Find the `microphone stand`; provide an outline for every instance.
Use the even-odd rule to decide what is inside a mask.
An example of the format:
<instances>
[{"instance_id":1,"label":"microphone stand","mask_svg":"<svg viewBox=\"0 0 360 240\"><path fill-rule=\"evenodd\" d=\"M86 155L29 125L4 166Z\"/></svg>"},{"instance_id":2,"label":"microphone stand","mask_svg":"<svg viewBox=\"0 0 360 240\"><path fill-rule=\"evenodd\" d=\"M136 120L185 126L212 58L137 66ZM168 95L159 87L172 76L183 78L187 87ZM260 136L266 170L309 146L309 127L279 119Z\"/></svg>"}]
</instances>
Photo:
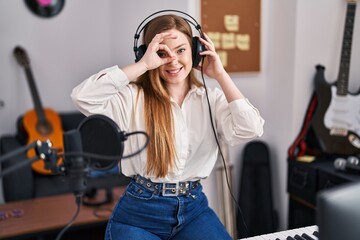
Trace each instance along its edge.
<instances>
[{"instance_id":1,"label":"microphone stand","mask_svg":"<svg viewBox=\"0 0 360 240\"><path fill-rule=\"evenodd\" d=\"M55 173L59 173L56 163L57 159L57 154L55 150L51 148L52 144L50 140L44 141L37 140L29 144L19 148L4 155L0 157L0 164L18 155L25 153L31 149L35 149L36 156L29 159L27 158L23 161L21 161L17 164L6 169L0 172L0 179L7 175L15 171L20 168L27 166L38 160L45 160L45 168L50 170Z\"/></svg>"},{"instance_id":2,"label":"microphone stand","mask_svg":"<svg viewBox=\"0 0 360 240\"><path fill-rule=\"evenodd\" d=\"M0 164L18 155L25 153L31 149L34 149L36 154L34 157L24 159L16 164L0 172L0 178L2 178L18 169L29 165L38 160L44 160L44 168L51 171L53 174L60 175L69 175L70 179L70 186L75 195L82 193L86 190L87 184L86 176L89 171L87 164L82 156L76 155L65 156L63 165L57 166L57 161L59 157L56 150L52 148L52 144L50 140L42 141L38 140L14 150L0 157ZM82 152L82 144L79 131L75 130L72 130L63 134L64 145L64 151L69 152Z\"/></svg>"},{"instance_id":3,"label":"microphone stand","mask_svg":"<svg viewBox=\"0 0 360 240\"><path fill-rule=\"evenodd\" d=\"M56 150L52 149L52 144L50 140L44 141L37 140L25 146L19 148L0 157L0 164L14 157L30 150L30 149L34 149L37 155L30 159L26 159L13 166L6 169L0 173L0 179L7 175L38 160L45 160L44 165L45 169L51 170L52 173L62 175L68 174L70 178L70 186L74 193L77 210L73 217L69 222L59 233L56 238L56 240L60 240L63 235L71 226L76 219L80 211L80 207L82 203L82 198L87 186L87 174L89 169L83 157L79 155L66 157L62 166L57 166L57 161L58 157ZM74 152L78 152L83 150L79 131L75 130L72 130L63 134L64 147L64 151Z\"/></svg>"},{"instance_id":4,"label":"microphone stand","mask_svg":"<svg viewBox=\"0 0 360 240\"><path fill-rule=\"evenodd\" d=\"M35 148L36 156L30 159L26 159L26 161L22 161L15 165L6 169L2 172L0 172L0 178L2 178L8 174L13 172L22 167L27 166L37 160L44 160L45 169L51 170L52 173L62 175L69 175L70 181L69 181L71 190L74 192L76 200L77 210L73 217L57 236L56 240L60 239L65 232L70 227L77 217L82 203L82 198L87 187L87 176L89 172L89 162L84 160L84 156L91 158L101 158L113 161L118 161L122 158L129 158L138 154L145 149L149 141L149 137L145 132L139 131L125 134L125 132L120 132L116 124L109 118L102 115L94 115L87 118L86 122L80 125L84 127L85 123L89 123L89 120L98 119L97 124L102 126L105 120L105 126L112 128L115 133L120 134L120 141L122 142L127 139L128 136L136 134L141 134L145 135L146 139L144 146L140 149L126 156L122 156L122 150L121 152L121 156L110 156L88 153L83 153L82 138L79 129L74 129L64 133L63 135L64 153L58 155L55 149L51 149L52 145L50 141L43 142L39 140L11 152L0 157L0 164L5 161L15 156L23 153ZM57 165L57 161L60 156L64 158L63 164L59 166ZM91 120L89 124L93 124ZM101 125L98 121L102 121Z\"/></svg>"}]
</instances>

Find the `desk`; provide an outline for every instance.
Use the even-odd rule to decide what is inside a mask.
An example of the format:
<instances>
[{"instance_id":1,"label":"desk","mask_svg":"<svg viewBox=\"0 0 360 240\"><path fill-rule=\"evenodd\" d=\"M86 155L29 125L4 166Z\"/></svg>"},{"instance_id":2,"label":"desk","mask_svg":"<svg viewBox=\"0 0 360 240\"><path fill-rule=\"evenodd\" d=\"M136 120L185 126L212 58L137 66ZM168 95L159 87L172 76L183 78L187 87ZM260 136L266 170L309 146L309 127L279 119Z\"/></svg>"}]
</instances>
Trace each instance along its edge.
<instances>
[{"instance_id":1,"label":"desk","mask_svg":"<svg viewBox=\"0 0 360 240\"><path fill-rule=\"evenodd\" d=\"M18 201L0 205L0 210L9 213L15 209L20 209L24 212L22 216L18 217L10 217L4 220L0 221L0 239L20 237L39 236L45 234L56 233L60 232L63 227L65 227L75 214L77 207L75 201L75 196L72 194L65 194L22 201ZM84 228L99 225L105 225L118 198L124 191L124 187L113 189L114 202L101 206L101 210L105 208L108 210L100 213L102 217L98 217L94 215L94 210L97 208L82 205L78 216L69 231L75 227ZM105 191L99 193L97 197L100 198L104 197Z\"/></svg>"},{"instance_id":2,"label":"desk","mask_svg":"<svg viewBox=\"0 0 360 240\"><path fill-rule=\"evenodd\" d=\"M306 163L294 160L288 159L288 181L287 188L289 195L289 229L298 228L316 224L316 201L317 194L321 191L341 184L353 182L360 182L360 174L355 174L343 171L339 171L334 168L334 159L318 159L310 163Z\"/></svg>"}]
</instances>

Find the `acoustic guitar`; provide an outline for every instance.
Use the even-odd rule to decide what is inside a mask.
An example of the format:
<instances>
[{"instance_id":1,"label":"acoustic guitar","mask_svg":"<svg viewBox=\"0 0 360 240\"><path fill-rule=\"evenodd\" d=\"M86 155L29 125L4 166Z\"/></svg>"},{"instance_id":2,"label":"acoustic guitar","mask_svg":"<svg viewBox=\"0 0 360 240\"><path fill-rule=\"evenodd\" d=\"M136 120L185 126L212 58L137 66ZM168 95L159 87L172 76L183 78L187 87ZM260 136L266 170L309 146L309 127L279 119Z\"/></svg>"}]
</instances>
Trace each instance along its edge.
<instances>
[{"instance_id":1,"label":"acoustic guitar","mask_svg":"<svg viewBox=\"0 0 360 240\"><path fill-rule=\"evenodd\" d=\"M344 32L342 46L340 66L337 81L333 84L328 84L324 77L325 68L319 64L316 68L317 70L315 77L315 90L318 97L318 106L311 123L321 148L324 153L346 155L354 155L360 153L360 99L359 95L352 94L348 92L349 71L350 65L352 41L357 0L348 0Z\"/></svg>"},{"instance_id":2,"label":"acoustic guitar","mask_svg":"<svg viewBox=\"0 0 360 240\"><path fill-rule=\"evenodd\" d=\"M16 59L20 66L24 68L34 105L34 109L30 110L23 115L22 124L28 136L27 142L30 143L38 140L43 141L50 140L53 148L60 152L63 152L63 133L60 116L56 112L49 108L43 108L32 73L30 65L30 61L25 49L19 46L15 47L13 52ZM45 168L45 161L40 159L37 161L33 162L32 167L33 170L41 174L51 174L51 170ZM30 158L35 157L36 153L34 149L30 149L26 155ZM63 160L59 158L57 165L61 164Z\"/></svg>"}]
</instances>

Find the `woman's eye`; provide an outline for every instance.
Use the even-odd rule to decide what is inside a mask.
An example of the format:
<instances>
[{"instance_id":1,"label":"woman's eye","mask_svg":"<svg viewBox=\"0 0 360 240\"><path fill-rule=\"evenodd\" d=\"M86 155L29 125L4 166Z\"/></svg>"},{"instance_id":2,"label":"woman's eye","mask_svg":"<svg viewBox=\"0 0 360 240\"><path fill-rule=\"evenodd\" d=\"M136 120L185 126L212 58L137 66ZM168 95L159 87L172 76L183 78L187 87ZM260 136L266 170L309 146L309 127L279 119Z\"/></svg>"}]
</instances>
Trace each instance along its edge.
<instances>
[{"instance_id":1,"label":"woman's eye","mask_svg":"<svg viewBox=\"0 0 360 240\"><path fill-rule=\"evenodd\" d=\"M162 51L158 51L157 53L160 58L165 58L167 55L167 53Z\"/></svg>"},{"instance_id":2,"label":"woman's eye","mask_svg":"<svg viewBox=\"0 0 360 240\"><path fill-rule=\"evenodd\" d=\"M179 55L180 54L184 52L185 50L185 48L182 48L178 50Z\"/></svg>"}]
</instances>

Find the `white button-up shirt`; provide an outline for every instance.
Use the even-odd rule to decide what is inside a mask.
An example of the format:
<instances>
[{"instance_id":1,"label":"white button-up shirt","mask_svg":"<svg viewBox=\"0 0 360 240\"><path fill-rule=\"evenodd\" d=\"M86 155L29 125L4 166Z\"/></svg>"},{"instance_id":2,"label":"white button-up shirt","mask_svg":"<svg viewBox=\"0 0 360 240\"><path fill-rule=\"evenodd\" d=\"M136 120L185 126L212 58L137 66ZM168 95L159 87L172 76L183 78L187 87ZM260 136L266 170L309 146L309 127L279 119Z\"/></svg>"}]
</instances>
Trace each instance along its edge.
<instances>
[{"instance_id":1,"label":"white button-up shirt","mask_svg":"<svg viewBox=\"0 0 360 240\"><path fill-rule=\"evenodd\" d=\"M166 177L159 179L152 175L147 174L146 169L147 155L146 150L132 157L121 160L121 170L124 175L131 176L138 174L155 182L169 182L192 181L208 177L215 165L218 153L218 148L211 124L208 103L206 97L205 89L193 86L186 96L180 108L175 101L171 101L172 105L174 124L176 153L175 160L175 167L171 169ZM73 89L71 96L74 103L82 113L88 116L92 114L103 114L114 120L122 130L128 133L136 131L146 131L144 119L144 97L141 91L138 99L137 97L138 89L136 85L130 83L124 72L116 66L101 71L87 79ZM228 103L222 91L218 88L208 89L212 117L217 137L231 145L243 143L262 135L264 121L255 107L246 99L236 100ZM137 151L143 146L145 139L142 135L132 135L124 143L124 156Z\"/></svg>"}]
</instances>

